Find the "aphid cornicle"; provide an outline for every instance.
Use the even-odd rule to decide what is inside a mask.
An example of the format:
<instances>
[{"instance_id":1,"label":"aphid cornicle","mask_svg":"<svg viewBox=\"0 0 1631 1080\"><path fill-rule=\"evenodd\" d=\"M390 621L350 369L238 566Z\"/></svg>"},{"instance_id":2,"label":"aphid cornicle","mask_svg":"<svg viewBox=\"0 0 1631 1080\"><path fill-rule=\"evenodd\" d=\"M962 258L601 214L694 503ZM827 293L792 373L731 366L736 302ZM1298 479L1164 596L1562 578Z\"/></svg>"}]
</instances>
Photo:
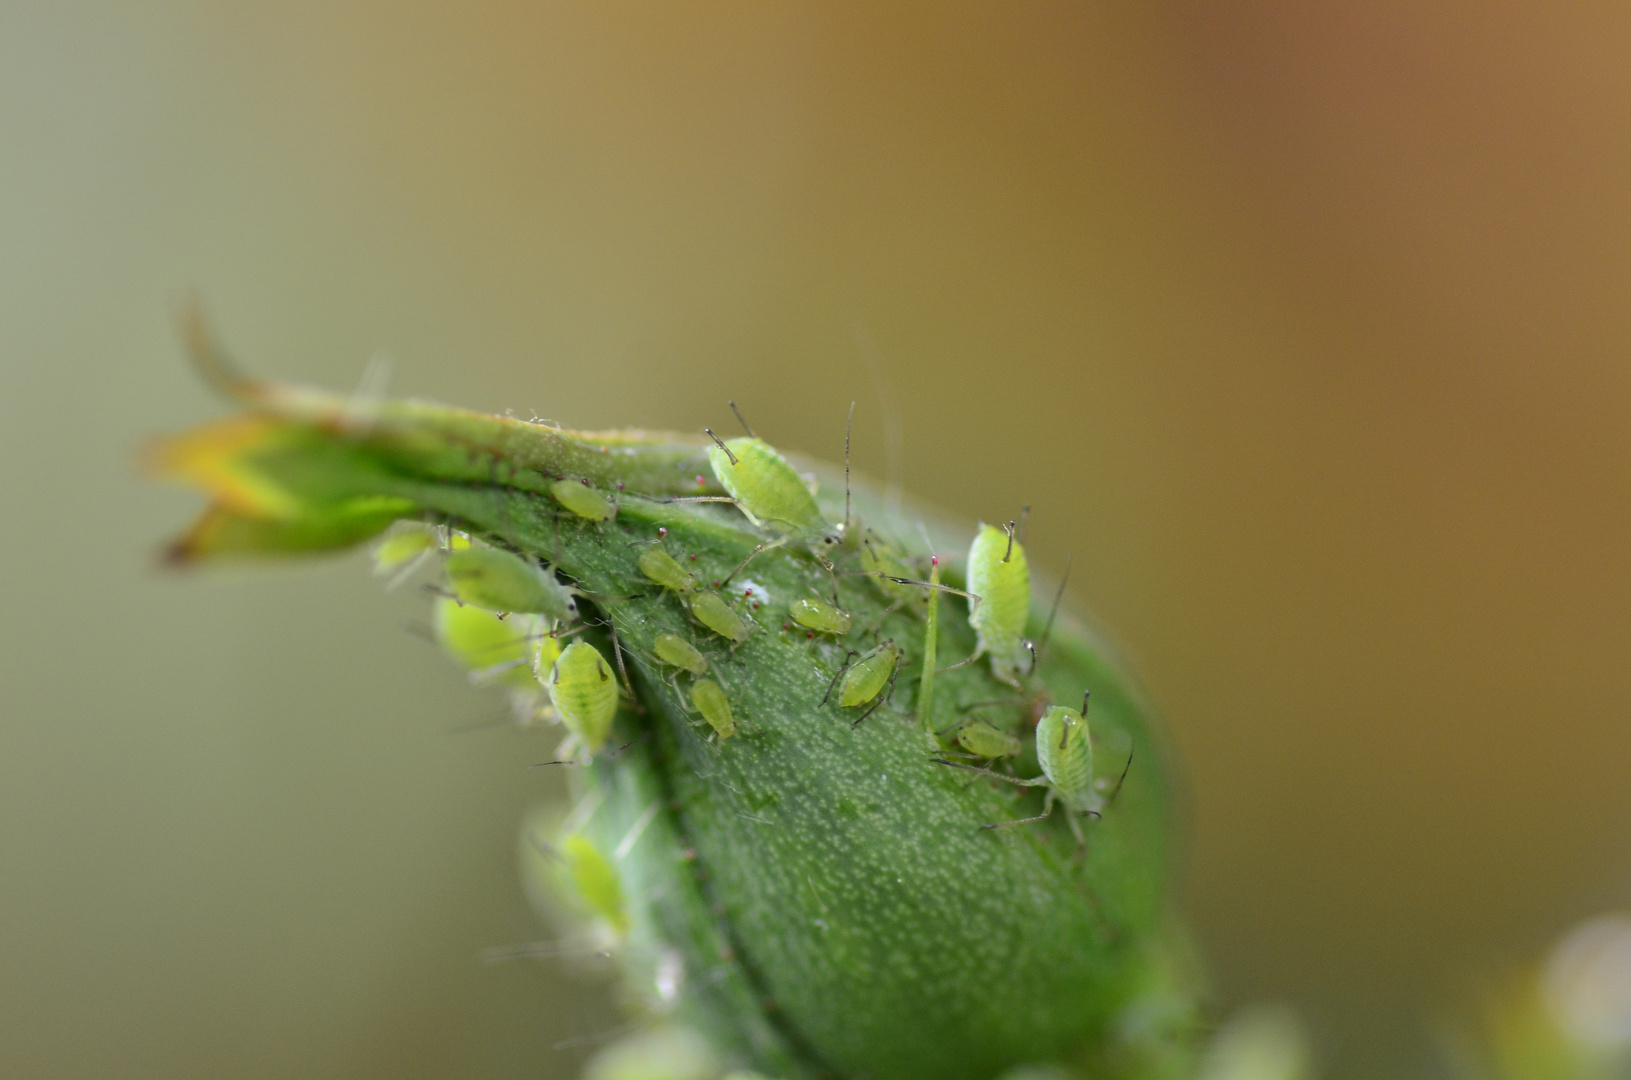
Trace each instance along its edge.
<instances>
[{"instance_id":1,"label":"aphid cornicle","mask_svg":"<svg viewBox=\"0 0 1631 1080\"><path fill-rule=\"evenodd\" d=\"M892 695L898 664L904 651L892 640L887 640L836 673L823 700L824 704L831 696L834 688L838 688L838 704L844 707L855 707L873 703L853 724L857 725L879 707Z\"/></svg>"},{"instance_id":2,"label":"aphid cornicle","mask_svg":"<svg viewBox=\"0 0 1631 1080\"><path fill-rule=\"evenodd\" d=\"M639 569L648 579L665 589L683 594L693 592L699 583L697 577L688 571L676 560L660 547L653 546L646 549L638 559Z\"/></svg>"},{"instance_id":3,"label":"aphid cornicle","mask_svg":"<svg viewBox=\"0 0 1631 1080\"><path fill-rule=\"evenodd\" d=\"M723 690L716 682L706 679L698 679L693 686L690 695L693 704L708 722L722 741L736 734L737 727L728 699Z\"/></svg>"},{"instance_id":4,"label":"aphid cornicle","mask_svg":"<svg viewBox=\"0 0 1631 1080\"><path fill-rule=\"evenodd\" d=\"M614 519L617 513L617 505L583 481L560 479L550 485L550 493L560 504L575 515L590 521L602 522Z\"/></svg>"},{"instance_id":5,"label":"aphid cornicle","mask_svg":"<svg viewBox=\"0 0 1631 1080\"><path fill-rule=\"evenodd\" d=\"M847 634L851 625L851 618L849 614L819 599L806 597L794 600L789 606L790 614L794 622L810 630L839 635Z\"/></svg>"},{"instance_id":6,"label":"aphid cornicle","mask_svg":"<svg viewBox=\"0 0 1631 1080\"><path fill-rule=\"evenodd\" d=\"M689 642L676 634L659 634L654 643L654 651L660 660L672 666L680 668L696 675L705 674L708 668L708 660Z\"/></svg>"},{"instance_id":7,"label":"aphid cornicle","mask_svg":"<svg viewBox=\"0 0 1631 1080\"><path fill-rule=\"evenodd\" d=\"M618 704L618 685L607 662L594 646L579 640L565 648L550 670L547 684L556 713L591 753L598 751L608 737Z\"/></svg>"},{"instance_id":8,"label":"aphid cornicle","mask_svg":"<svg viewBox=\"0 0 1631 1080\"><path fill-rule=\"evenodd\" d=\"M1082 711L1055 705L1047 708L1038 722L1035 735L1038 761L1044 775L1029 779L1016 778L978 767L935 758L936 763L975 772L1007 783L1025 787L1045 786L1047 790L1042 813L1032 817L988 824L984 828L1004 828L1048 819L1055 801L1064 806L1071 829L1078 842L1086 844L1078 820L1079 815L1098 817L1105 800L1095 790L1093 778L1093 755L1086 714L1089 698L1085 692ZM1130 756L1122 774L1124 779L1131 762Z\"/></svg>"},{"instance_id":9,"label":"aphid cornicle","mask_svg":"<svg viewBox=\"0 0 1631 1080\"><path fill-rule=\"evenodd\" d=\"M718 593L711 591L700 591L691 598L690 611L707 628L738 645L751 635L751 628L746 620L733 609Z\"/></svg>"},{"instance_id":10,"label":"aphid cornicle","mask_svg":"<svg viewBox=\"0 0 1631 1080\"><path fill-rule=\"evenodd\" d=\"M971 604L969 623L977 634L977 648L971 660L983 654L989 656L993 675L1012 685L1018 685L1018 673L1029 668L1030 654L1023 636L1030 609L1030 593L1028 567L1023 547L1014 537L1014 526L1012 522L1002 530L982 523L971 546L967 567L967 590L981 599Z\"/></svg>"},{"instance_id":11,"label":"aphid cornicle","mask_svg":"<svg viewBox=\"0 0 1631 1080\"><path fill-rule=\"evenodd\" d=\"M469 547L451 552L445 559L444 568L451 591L459 601L492 611L543 614L559 622L571 621L577 614L574 590L556 580L553 574L510 552L490 547Z\"/></svg>"}]
</instances>

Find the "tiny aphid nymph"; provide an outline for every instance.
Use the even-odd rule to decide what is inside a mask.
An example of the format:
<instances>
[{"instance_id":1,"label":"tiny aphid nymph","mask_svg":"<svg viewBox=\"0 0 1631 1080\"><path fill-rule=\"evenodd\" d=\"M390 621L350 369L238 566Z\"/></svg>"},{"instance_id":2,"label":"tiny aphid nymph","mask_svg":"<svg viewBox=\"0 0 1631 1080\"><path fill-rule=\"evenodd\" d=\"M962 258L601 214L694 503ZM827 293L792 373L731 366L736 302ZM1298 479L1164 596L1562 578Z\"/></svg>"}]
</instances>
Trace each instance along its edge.
<instances>
[{"instance_id":1,"label":"tiny aphid nymph","mask_svg":"<svg viewBox=\"0 0 1631 1080\"><path fill-rule=\"evenodd\" d=\"M578 517L597 522L610 521L616 517L617 505L581 480L560 479L550 485L550 493L562 506Z\"/></svg>"},{"instance_id":2,"label":"tiny aphid nymph","mask_svg":"<svg viewBox=\"0 0 1631 1080\"><path fill-rule=\"evenodd\" d=\"M706 673L709 661L689 642L674 633L659 634L654 643L654 652L662 662L697 675Z\"/></svg>"},{"instance_id":3,"label":"tiny aphid nymph","mask_svg":"<svg viewBox=\"0 0 1631 1080\"><path fill-rule=\"evenodd\" d=\"M722 740L727 739L736 734L737 727L726 693L715 681L699 678L691 689L691 701Z\"/></svg>"},{"instance_id":4,"label":"tiny aphid nymph","mask_svg":"<svg viewBox=\"0 0 1631 1080\"><path fill-rule=\"evenodd\" d=\"M1021 740L1013 734L996 729L986 722L976 720L965 725L956 733L956 741L965 750L981 758L994 759L1016 756L1022 748Z\"/></svg>"},{"instance_id":5,"label":"tiny aphid nymph","mask_svg":"<svg viewBox=\"0 0 1631 1080\"><path fill-rule=\"evenodd\" d=\"M547 684L556 713L592 754L605 744L618 706L618 685L606 660L592 644L578 640L564 649L550 671Z\"/></svg>"},{"instance_id":6,"label":"tiny aphid nymph","mask_svg":"<svg viewBox=\"0 0 1631 1080\"><path fill-rule=\"evenodd\" d=\"M807 597L794 600L789 606L790 614L794 622L807 629L841 636L850 632L851 618L849 614L820 599Z\"/></svg>"},{"instance_id":7,"label":"tiny aphid nymph","mask_svg":"<svg viewBox=\"0 0 1631 1080\"><path fill-rule=\"evenodd\" d=\"M662 548L653 546L646 549L638 558L638 566L644 576L664 589L684 594L694 591L698 584L698 579Z\"/></svg>"},{"instance_id":8,"label":"tiny aphid nymph","mask_svg":"<svg viewBox=\"0 0 1631 1080\"><path fill-rule=\"evenodd\" d=\"M716 591L700 591L691 598L690 609L699 622L715 633L737 644L747 640L751 633L751 628L748 622L732 608Z\"/></svg>"},{"instance_id":9,"label":"tiny aphid nymph","mask_svg":"<svg viewBox=\"0 0 1631 1080\"><path fill-rule=\"evenodd\" d=\"M976 657L982 654L989 656L993 675L1012 685L1018 685L1018 675L1030 667L1029 647L1023 636L1030 609L1030 591L1027 561L1023 547L1014 536L1014 522L1002 529L982 524L971 546L967 567L968 590L981 598L971 604L969 623L977 635Z\"/></svg>"}]
</instances>

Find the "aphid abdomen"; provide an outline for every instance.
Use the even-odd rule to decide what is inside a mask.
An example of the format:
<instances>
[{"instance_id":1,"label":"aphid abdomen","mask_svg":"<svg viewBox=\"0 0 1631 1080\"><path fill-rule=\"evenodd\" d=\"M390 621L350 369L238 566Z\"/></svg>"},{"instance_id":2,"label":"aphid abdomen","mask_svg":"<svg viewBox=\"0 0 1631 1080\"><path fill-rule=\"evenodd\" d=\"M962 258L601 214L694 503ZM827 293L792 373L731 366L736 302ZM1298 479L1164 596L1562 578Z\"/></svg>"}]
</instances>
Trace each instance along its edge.
<instances>
[{"instance_id":1,"label":"aphid abdomen","mask_svg":"<svg viewBox=\"0 0 1631 1080\"><path fill-rule=\"evenodd\" d=\"M1030 594L1028 568L1023 547L1004 530L982 523L970 549L967 574L968 591L980 597L980 601L972 605L969 622L976 632L980 648L991 657L993 673L1011 682L1018 671L1027 665L1028 657L1023 636L1030 609Z\"/></svg>"},{"instance_id":2,"label":"aphid abdomen","mask_svg":"<svg viewBox=\"0 0 1631 1080\"><path fill-rule=\"evenodd\" d=\"M677 635L664 633L658 636L654 643L654 650L659 659L668 664L690 672L695 675L702 675L708 670L708 660L691 643Z\"/></svg>"},{"instance_id":3,"label":"aphid abdomen","mask_svg":"<svg viewBox=\"0 0 1631 1080\"><path fill-rule=\"evenodd\" d=\"M821 600L813 598L801 598L793 601L789 607L791 618L801 626L815 631L840 635L848 633L851 625L850 615Z\"/></svg>"},{"instance_id":4,"label":"aphid abdomen","mask_svg":"<svg viewBox=\"0 0 1631 1080\"><path fill-rule=\"evenodd\" d=\"M1036 728L1036 746L1039 765L1057 797L1070 809L1079 813L1096 809L1097 797L1092 785L1093 775L1092 753L1086 720L1080 712L1063 706L1050 706L1044 713Z\"/></svg>"},{"instance_id":5,"label":"aphid abdomen","mask_svg":"<svg viewBox=\"0 0 1631 1080\"><path fill-rule=\"evenodd\" d=\"M693 614L708 629L738 644L746 640L751 633L750 626L717 592L703 591L692 596L690 607Z\"/></svg>"},{"instance_id":6,"label":"aphid abdomen","mask_svg":"<svg viewBox=\"0 0 1631 1080\"><path fill-rule=\"evenodd\" d=\"M616 516L617 508L614 503L583 481L563 479L550 484L550 493L562 506L577 516L588 520L600 522L612 520Z\"/></svg>"},{"instance_id":7,"label":"aphid abdomen","mask_svg":"<svg viewBox=\"0 0 1631 1080\"><path fill-rule=\"evenodd\" d=\"M574 891L589 910L606 921L619 936L627 931L629 922L623 899L621 884L615 867L590 840L580 834L571 834L562 841L559 850Z\"/></svg>"},{"instance_id":8,"label":"aphid abdomen","mask_svg":"<svg viewBox=\"0 0 1631 1080\"><path fill-rule=\"evenodd\" d=\"M692 686L691 701L722 740L732 737L737 729L727 696L719 684L707 679L700 679Z\"/></svg>"},{"instance_id":9,"label":"aphid abdomen","mask_svg":"<svg viewBox=\"0 0 1631 1080\"><path fill-rule=\"evenodd\" d=\"M471 547L449 553L443 565L451 589L461 602L497 612L545 614L554 619L564 621L575 615L576 608L571 590L555 581L552 574L507 551L489 547Z\"/></svg>"},{"instance_id":10,"label":"aphid abdomen","mask_svg":"<svg viewBox=\"0 0 1631 1080\"><path fill-rule=\"evenodd\" d=\"M737 438L709 448L708 455L716 477L746 515L756 524L764 524L797 535L808 535L824 530L827 524L813 495L798 472L774 449L759 438Z\"/></svg>"},{"instance_id":11,"label":"aphid abdomen","mask_svg":"<svg viewBox=\"0 0 1631 1080\"><path fill-rule=\"evenodd\" d=\"M567 647L553 666L548 681L552 701L559 717L582 741L592 754L605 743L617 708L618 689L609 665L594 646L581 640Z\"/></svg>"},{"instance_id":12,"label":"aphid abdomen","mask_svg":"<svg viewBox=\"0 0 1631 1080\"><path fill-rule=\"evenodd\" d=\"M681 564L660 547L654 546L646 549L638 558L638 565L642 573L651 581L666 589L683 594L693 591L698 584L696 576L685 570Z\"/></svg>"},{"instance_id":13,"label":"aphid abdomen","mask_svg":"<svg viewBox=\"0 0 1631 1080\"><path fill-rule=\"evenodd\" d=\"M902 651L892 642L886 642L858 659L845 673L840 686L839 700L840 706L849 707L863 705L874 700L889 682Z\"/></svg>"}]
</instances>

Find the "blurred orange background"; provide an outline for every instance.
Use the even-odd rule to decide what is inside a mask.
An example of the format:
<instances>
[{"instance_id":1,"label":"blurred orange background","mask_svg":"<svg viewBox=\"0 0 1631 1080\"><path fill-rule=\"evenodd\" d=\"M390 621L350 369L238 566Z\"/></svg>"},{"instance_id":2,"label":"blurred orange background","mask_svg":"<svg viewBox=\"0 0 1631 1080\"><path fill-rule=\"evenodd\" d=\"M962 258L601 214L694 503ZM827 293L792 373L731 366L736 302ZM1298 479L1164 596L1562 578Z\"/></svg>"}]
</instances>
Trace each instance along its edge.
<instances>
[{"instance_id":1,"label":"blurred orange background","mask_svg":"<svg viewBox=\"0 0 1631 1080\"><path fill-rule=\"evenodd\" d=\"M200 288L224 337L257 372L345 387L378 349L395 357L398 392L587 426L728 424L728 396L776 443L834 458L854 398L858 465L965 516L1005 519L1030 502L1032 562L1057 573L1073 552L1072 592L1128 650L1164 711L1187 770L1189 851L1183 894L1223 1004L1285 1000L1311 1020L1330 1077L1433 1075L1433 1023L1478 974L1534 952L1576 918L1631 902L1631 297L1631 9L1622 4L725 5L13 3L0 8L0 479L9 516L0 586L0 1073L19 1076L572 1076L591 1044L553 1044L617 1024L611 1005L548 967L481 968L479 948L540 935L512 878L513 823L551 784L523 768L545 745L501 730L447 734L497 709L396 626L418 602L379 594L359 561L178 580L155 573L150 554L194 502L132 476L140 438L221 413L183 366L169 317L184 287Z\"/></svg>"}]
</instances>

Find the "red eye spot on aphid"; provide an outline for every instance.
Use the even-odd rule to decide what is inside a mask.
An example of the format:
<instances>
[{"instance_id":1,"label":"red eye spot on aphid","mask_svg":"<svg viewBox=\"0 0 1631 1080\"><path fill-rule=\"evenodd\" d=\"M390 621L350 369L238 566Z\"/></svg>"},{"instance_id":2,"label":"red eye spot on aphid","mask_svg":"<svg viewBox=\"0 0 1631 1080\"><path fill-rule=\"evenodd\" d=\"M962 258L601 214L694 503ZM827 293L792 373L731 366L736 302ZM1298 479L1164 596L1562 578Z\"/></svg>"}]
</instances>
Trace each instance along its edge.
<instances>
[{"instance_id":1,"label":"red eye spot on aphid","mask_svg":"<svg viewBox=\"0 0 1631 1080\"><path fill-rule=\"evenodd\" d=\"M743 594L744 598L752 597L752 590L753 589L749 588L744 590Z\"/></svg>"},{"instance_id":2,"label":"red eye spot on aphid","mask_svg":"<svg viewBox=\"0 0 1631 1080\"><path fill-rule=\"evenodd\" d=\"M626 485L625 482L619 481L617 485L617 490L621 491L625 489Z\"/></svg>"},{"instance_id":3,"label":"red eye spot on aphid","mask_svg":"<svg viewBox=\"0 0 1631 1080\"><path fill-rule=\"evenodd\" d=\"M782 629L784 632L792 630L791 624L787 623L782 623Z\"/></svg>"},{"instance_id":4,"label":"red eye spot on aphid","mask_svg":"<svg viewBox=\"0 0 1631 1080\"><path fill-rule=\"evenodd\" d=\"M705 478L700 474L695 477L695 481L696 485L700 487L705 485Z\"/></svg>"},{"instance_id":5,"label":"red eye spot on aphid","mask_svg":"<svg viewBox=\"0 0 1631 1080\"><path fill-rule=\"evenodd\" d=\"M717 579L712 581L712 586L717 588L720 583Z\"/></svg>"},{"instance_id":6,"label":"red eye spot on aphid","mask_svg":"<svg viewBox=\"0 0 1631 1080\"><path fill-rule=\"evenodd\" d=\"M666 538L668 531L665 527L660 527L658 531L659 539Z\"/></svg>"},{"instance_id":7,"label":"red eye spot on aphid","mask_svg":"<svg viewBox=\"0 0 1631 1080\"><path fill-rule=\"evenodd\" d=\"M939 562L938 555L933 555L935 556L931 556L931 565L938 566Z\"/></svg>"},{"instance_id":8,"label":"red eye spot on aphid","mask_svg":"<svg viewBox=\"0 0 1631 1080\"><path fill-rule=\"evenodd\" d=\"M813 631L807 631L806 634L807 639L813 639L815 635Z\"/></svg>"},{"instance_id":9,"label":"red eye spot on aphid","mask_svg":"<svg viewBox=\"0 0 1631 1080\"><path fill-rule=\"evenodd\" d=\"M756 610L762 606L761 602L756 601L751 606Z\"/></svg>"},{"instance_id":10,"label":"red eye spot on aphid","mask_svg":"<svg viewBox=\"0 0 1631 1080\"><path fill-rule=\"evenodd\" d=\"M581 484L586 487L590 487L591 486L588 480L585 478L580 481Z\"/></svg>"},{"instance_id":11,"label":"red eye spot on aphid","mask_svg":"<svg viewBox=\"0 0 1631 1080\"><path fill-rule=\"evenodd\" d=\"M696 561L697 557L695 553L688 555L689 561Z\"/></svg>"}]
</instances>

